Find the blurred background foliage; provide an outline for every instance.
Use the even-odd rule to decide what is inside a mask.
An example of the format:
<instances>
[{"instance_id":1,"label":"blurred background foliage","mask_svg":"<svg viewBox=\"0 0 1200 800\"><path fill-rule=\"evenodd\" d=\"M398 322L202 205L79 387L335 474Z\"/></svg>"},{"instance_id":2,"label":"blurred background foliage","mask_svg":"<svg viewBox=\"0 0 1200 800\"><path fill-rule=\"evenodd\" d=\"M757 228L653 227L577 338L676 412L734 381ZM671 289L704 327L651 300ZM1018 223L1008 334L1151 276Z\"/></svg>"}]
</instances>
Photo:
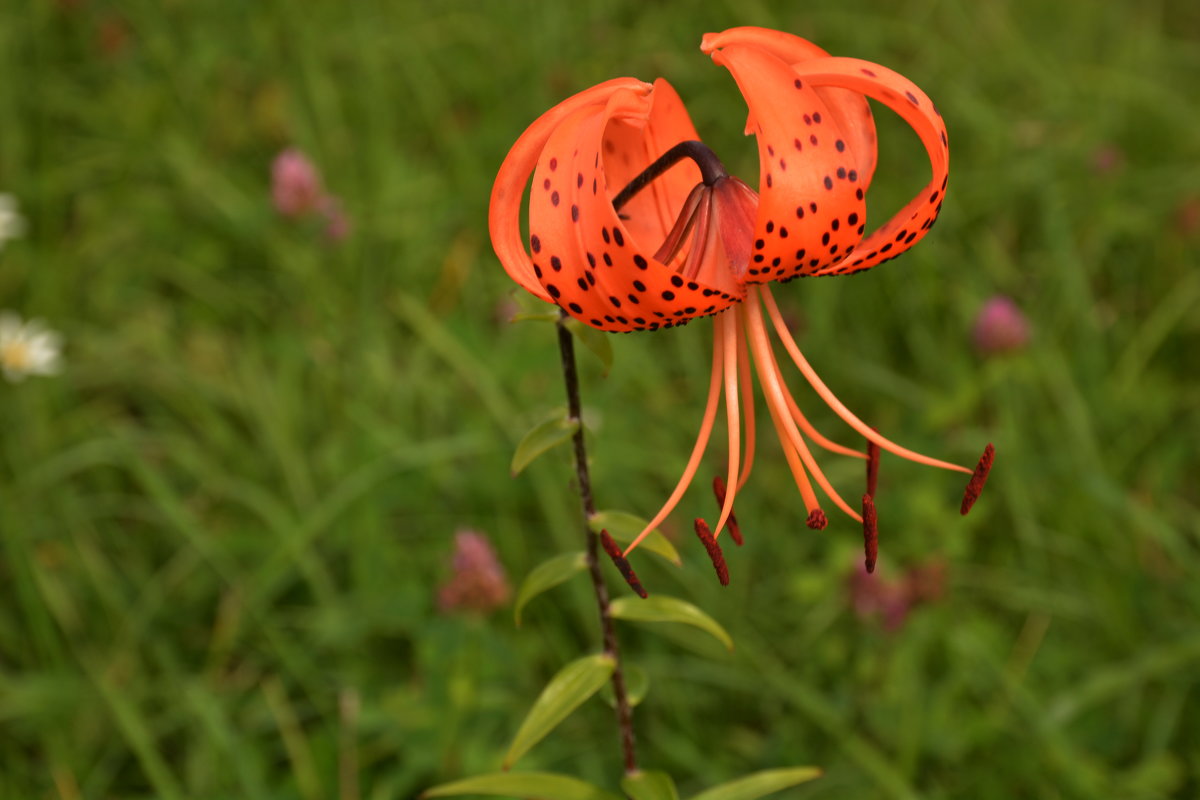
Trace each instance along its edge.
<instances>
[{"instance_id":1,"label":"blurred background foliage","mask_svg":"<svg viewBox=\"0 0 1200 800\"><path fill-rule=\"evenodd\" d=\"M739 174L757 174L737 89L697 51L701 33L745 23L781 28L905 73L937 99L952 134L951 190L936 231L904 259L854 279L794 282L777 292L811 360L851 408L905 445L970 463L989 439L999 452L988 491L969 519L957 516L958 478L885 458L879 498L882 533L879 583L859 582L860 530L844 518L811 532L778 450L767 444L737 509L748 543L731 554L732 586L720 589L699 545L683 536L684 569L639 560L646 584L703 606L734 634L733 654L685 631L665 639L624 624L624 652L651 680L635 720L644 764L673 774L687 793L771 765L821 764L827 777L790 791L797 798L1162 798L1200 793L1200 520L1200 271L1200 106L1200 10L1189 0L726 2L311 2L11 0L0 7L0 191L17 197L29 231L0 252L0 307L44 319L67 339L61 376L0 385L0 796L28 798L408 798L434 782L495 769L522 714L550 674L599 642L586 586L575 582L534 603L517 630L509 613L455 614L437 608L457 529L485 531L513 581L580 538L566 452L555 452L512 481L507 464L519 434L562 401L551 328L505 321L523 305L489 248L484 217L491 180L510 143L535 116L566 95L614 75L668 76L685 99L703 136ZM615 337L612 374L583 362L599 505L650 514L677 478L701 411L709 358L708 323L650 335ZM610 710L593 700L521 763L615 785L620 763ZM341 202L350 233L335 240L314 219L285 219L271 206L270 163L288 146L307 153ZM926 168L914 137L881 111L881 165L871 199L876 220L920 185ZM1030 321L1029 345L1002 357L982 352L970 338L975 316L992 295L1009 295ZM672 522L712 513L712 498L698 488ZM896 612L894 591L906 574L926 588ZM856 488L861 465L829 463L834 483Z\"/></svg>"}]
</instances>

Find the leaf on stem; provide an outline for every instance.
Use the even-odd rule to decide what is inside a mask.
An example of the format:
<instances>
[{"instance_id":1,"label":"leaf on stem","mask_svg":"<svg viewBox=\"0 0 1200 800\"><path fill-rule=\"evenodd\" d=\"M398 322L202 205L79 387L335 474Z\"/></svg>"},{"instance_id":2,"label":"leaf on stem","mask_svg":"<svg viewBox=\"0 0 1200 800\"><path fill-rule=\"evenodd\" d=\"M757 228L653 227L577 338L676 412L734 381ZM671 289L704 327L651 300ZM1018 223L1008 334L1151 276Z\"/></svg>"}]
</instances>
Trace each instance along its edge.
<instances>
[{"instance_id":1,"label":"leaf on stem","mask_svg":"<svg viewBox=\"0 0 1200 800\"><path fill-rule=\"evenodd\" d=\"M621 800L617 796L591 784L570 776L540 772L503 772L476 776L432 787L421 794L420 798L428 798L467 795L483 795L513 797L536 797L545 800Z\"/></svg>"},{"instance_id":2,"label":"leaf on stem","mask_svg":"<svg viewBox=\"0 0 1200 800\"><path fill-rule=\"evenodd\" d=\"M690 625L708 633L718 640L729 650L733 650L733 640L725 629L713 619L694 605L673 597L657 595L642 599L622 597L613 601L610 606L610 613L612 617L629 621L648 622L672 622Z\"/></svg>"},{"instance_id":3,"label":"leaf on stem","mask_svg":"<svg viewBox=\"0 0 1200 800\"><path fill-rule=\"evenodd\" d=\"M649 677L647 671L635 664L627 662L623 665L623 673L627 700L631 708L640 704L648 692L649 686ZM601 695L607 704L615 708L616 704L615 695L610 681L601 689Z\"/></svg>"},{"instance_id":4,"label":"leaf on stem","mask_svg":"<svg viewBox=\"0 0 1200 800\"><path fill-rule=\"evenodd\" d=\"M570 418L564 409L557 409L545 419L533 427L521 440L517 446L510 467L511 475L515 477L539 456L556 446L570 440L580 426L579 420Z\"/></svg>"},{"instance_id":5,"label":"leaf on stem","mask_svg":"<svg viewBox=\"0 0 1200 800\"><path fill-rule=\"evenodd\" d=\"M821 769L814 767L792 767L761 771L711 788L692 797L691 800L755 800L782 790L820 777L822 773Z\"/></svg>"},{"instance_id":6,"label":"leaf on stem","mask_svg":"<svg viewBox=\"0 0 1200 800\"><path fill-rule=\"evenodd\" d=\"M678 800L678 794L674 782L667 773L659 771L643 771L639 770L626 776L621 782L621 787L631 800Z\"/></svg>"},{"instance_id":7,"label":"leaf on stem","mask_svg":"<svg viewBox=\"0 0 1200 800\"><path fill-rule=\"evenodd\" d=\"M587 568L586 554L582 551L556 556L540 564L529 573L520 586L514 605L515 624L520 627L522 610L527 603L538 595L566 581Z\"/></svg>"},{"instance_id":8,"label":"leaf on stem","mask_svg":"<svg viewBox=\"0 0 1200 800\"><path fill-rule=\"evenodd\" d=\"M520 727L503 761L503 767L506 771L523 755L608 681L615 668L615 661L611 655L597 654L577 659L560 670L543 690Z\"/></svg>"}]
</instances>

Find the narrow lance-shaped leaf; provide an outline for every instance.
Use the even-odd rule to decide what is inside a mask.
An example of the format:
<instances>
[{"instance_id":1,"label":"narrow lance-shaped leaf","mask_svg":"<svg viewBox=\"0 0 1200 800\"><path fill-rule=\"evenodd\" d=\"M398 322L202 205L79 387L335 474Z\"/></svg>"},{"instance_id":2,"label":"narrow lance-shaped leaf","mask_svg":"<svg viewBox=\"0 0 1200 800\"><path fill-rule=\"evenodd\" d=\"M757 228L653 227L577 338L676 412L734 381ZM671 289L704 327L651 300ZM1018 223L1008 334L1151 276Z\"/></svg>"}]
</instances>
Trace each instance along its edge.
<instances>
[{"instance_id":1,"label":"narrow lance-shaped leaf","mask_svg":"<svg viewBox=\"0 0 1200 800\"><path fill-rule=\"evenodd\" d=\"M447 797L465 795L481 795L511 797L536 797L542 800L622 800L619 797L600 788L573 777L551 773L535 772L503 772L476 776L433 787L420 794L422 798Z\"/></svg>"},{"instance_id":2,"label":"narrow lance-shaped leaf","mask_svg":"<svg viewBox=\"0 0 1200 800\"><path fill-rule=\"evenodd\" d=\"M560 670L544 689L520 727L504 759L503 768L507 769L579 706L601 688L610 677L615 667L615 660L608 654L597 654L578 659Z\"/></svg>"},{"instance_id":3,"label":"narrow lance-shaped leaf","mask_svg":"<svg viewBox=\"0 0 1200 800\"><path fill-rule=\"evenodd\" d=\"M728 649L733 650L733 641L725 629L713 619L694 605L673 597L657 595L642 599L624 597L614 600L610 606L610 612L613 617L630 621L649 622L670 622L690 625L705 631L717 639Z\"/></svg>"},{"instance_id":4,"label":"narrow lance-shaped leaf","mask_svg":"<svg viewBox=\"0 0 1200 800\"><path fill-rule=\"evenodd\" d=\"M637 771L622 778L621 787L631 800L678 800L678 793L674 783L670 776L664 772L658 771Z\"/></svg>"},{"instance_id":5,"label":"narrow lance-shaped leaf","mask_svg":"<svg viewBox=\"0 0 1200 800\"><path fill-rule=\"evenodd\" d=\"M821 769L814 767L793 767L767 770L755 773L711 788L692 797L691 800L755 800L785 789L820 777L822 773Z\"/></svg>"},{"instance_id":6,"label":"narrow lance-shaped leaf","mask_svg":"<svg viewBox=\"0 0 1200 800\"><path fill-rule=\"evenodd\" d=\"M523 607L536 596L564 582L585 569L587 565L585 553L581 551L556 556L535 567L523 581L518 591L514 605L514 616L516 625L520 626Z\"/></svg>"},{"instance_id":7,"label":"narrow lance-shaped leaf","mask_svg":"<svg viewBox=\"0 0 1200 800\"><path fill-rule=\"evenodd\" d=\"M635 515L626 512L611 510L596 512L589 521L594 530L608 530L613 539L620 544L625 545L631 542L646 526L646 521ZM676 547L656 528L640 544L638 548L652 552L668 560L677 566L681 566L682 561Z\"/></svg>"},{"instance_id":8,"label":"narrow lance-shaped leaf","mask_svg":"<svg viewBox=\"0 0 1200 800\"><path fill-rule=\"evenodd\" d=\"M564 410L558 410L536 425L524 436L517 446L510 467L511 475L516 476L535 459L552 448L569 440L579 428L579 420L570 418Z\"/></svg>"}]
</instances>

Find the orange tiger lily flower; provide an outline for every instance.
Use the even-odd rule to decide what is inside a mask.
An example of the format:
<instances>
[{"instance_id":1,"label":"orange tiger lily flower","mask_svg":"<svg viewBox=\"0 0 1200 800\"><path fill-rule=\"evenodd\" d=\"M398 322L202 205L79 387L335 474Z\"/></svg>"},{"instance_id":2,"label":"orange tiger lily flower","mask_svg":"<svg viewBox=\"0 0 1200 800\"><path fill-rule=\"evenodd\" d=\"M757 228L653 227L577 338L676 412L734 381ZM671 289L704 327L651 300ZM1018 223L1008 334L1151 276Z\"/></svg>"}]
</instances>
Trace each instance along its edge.
<instances>
[{"instance_id":1,"label":"orange tiger lily flower","mask_svg":"<svg viewBox=\"0 0 1200 800\"><path fill-rule=\"evenodd\" d=\"M629 78L612 80L579 93L546 112L523 133L504 160L492 190L489 224L494 249L508 274L525 289L586 324L605 331L656 330L716 314L713 367L699 435L676 488L645 529L624 551L625 556L674 509L697 473L723 398L728 442L727 481L714 486L721 512L711 534L702 519L695 526L716 564L720 551L715 542L732 518L734 498L749 476L756 448L752 369L813 529L827 525L817 490L847 515L863 523L869 567L873 567L875 540L874 476L880 449L919 463L973 475L961 506L965 515L982 488L994 453L990 444L975 470L914 452L888 440L848 410L817 375L786 328L768 283L864 271L894 258L928 234L940 210L948 176L948 143L944 121L927 95L902 75L864 60L832 56L804 39L778 31L743 27L704 36L701 49L732 74L750 109L745 133L755 135L761 161L757 192L727 172L698 136L678 95L664 79L648 84ZM932 165L929 183L886 223L867 234L866 194L876 166L876 133L867 97L890 107L916 131ZM869 442L865 452L832 442L810 424L787 388L772 345L772 333L812 388L843 421ZM840 496L819 467L810 444L831 452L868 461L868 489L858 510ZM520 226L520 205L529 185L528 250Z\"/></svg>"}]
</instances>

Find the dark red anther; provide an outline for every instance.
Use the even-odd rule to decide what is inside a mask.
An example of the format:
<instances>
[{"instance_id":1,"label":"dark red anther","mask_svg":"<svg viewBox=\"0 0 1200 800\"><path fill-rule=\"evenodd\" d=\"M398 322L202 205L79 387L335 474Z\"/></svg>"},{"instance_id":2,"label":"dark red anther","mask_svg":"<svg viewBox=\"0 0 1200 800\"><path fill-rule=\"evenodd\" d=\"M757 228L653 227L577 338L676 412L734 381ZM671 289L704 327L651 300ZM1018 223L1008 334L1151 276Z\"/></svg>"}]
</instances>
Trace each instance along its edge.
<instances>
[{"instance_id":1,"label":"dark red anther","mask_svg":"<svg viewBox=\"0 0 1200 800\"><path fill-rule=\"evenodd\" d=\"M703 519L697 518L695 522L695 532L703 544L715 568L720 583L726 587L729 583L729 572L720 546Z\"/></svg>"},{"instance_id":2,"label":"dark red anther","mask_svg":"<svg viewBox=\"0 0 1200 800\"><path fill-rule=\"evenodd\" d=\"M726 487L722 477L718 475L713 478L713 490L719 509L723 509L726 498ZM727 528L736 545L742 546L744 541L735 515L731 509L730 514L727 520Z\"/></svg>"},{"instance_id":3,"label":"dark red anther","mask_svg":"<svg viewBox=\"0 0 1200 800\"><path fill-rule=\"evenodd\" d=\"M865 566L867 573L873 573L877 561L878 549L877 514L871 494L864 494L862 500L862 511L864 538Z\"/></svg>"},{"instance_id":4,"label":"dark red anther","mask_svg":"<svg viewBox=\"0 0 1200 800\"><path fill-rule=\"evenodd\" d=\"M819 508L811 511L807 517L806 524L810 529L821 530L827 526L827 518L824 512Z\"/></svg>"},{"instance_id":5,"label":"dark red anther","mask_svg":"<svg viewBox=\"0 0 1200 800\"><path fill-rule=\"evenodd\" d=\"M648 595L631 566L628 560L624 557L620 548L606 530L601 530L600 537L602 546L629 585L644 600Z\"/></svg>"},{"instance_id":6,"label":"dark red anther","mask_svg":"<svg viewBox=\"0 0 1200 800\"><path fill-rule=\"evenodd\" d=\"M874 441L868 441L867 448L866 480L867 482L867 493L872 497L876 496L877 483L880 458L880 448Z\"/></svg>"},{"instance_id":7,"label":"dark red anther","mask_svg":"<svg viewBox=\"0 0 1200 800\"><path fill-rule=\"evenodd\" d=\"M966 515L978 499L983 489L994 461L994 455L995 451L993 446L990 442L986 447L973 473L965 490L960 510L961 515Z\"/></svg>"}]
</instances>

